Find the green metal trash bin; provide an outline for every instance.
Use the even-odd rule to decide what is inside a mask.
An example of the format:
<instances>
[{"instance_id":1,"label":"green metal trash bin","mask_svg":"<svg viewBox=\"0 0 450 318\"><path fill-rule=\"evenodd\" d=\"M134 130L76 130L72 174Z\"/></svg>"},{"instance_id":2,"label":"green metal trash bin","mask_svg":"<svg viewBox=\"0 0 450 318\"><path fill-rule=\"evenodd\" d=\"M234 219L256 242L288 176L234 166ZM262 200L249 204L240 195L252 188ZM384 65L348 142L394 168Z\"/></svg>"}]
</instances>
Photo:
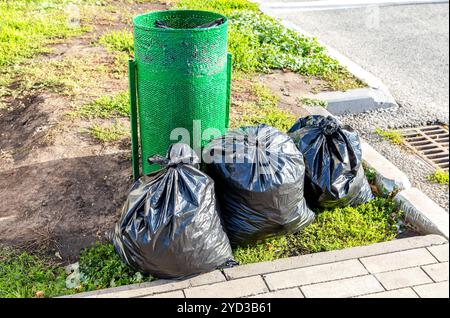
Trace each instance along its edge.
<instances>
[{"instance_id":1,"label":"green metal trash bin","mask_svg":"<svg viewBox=\"0 0 450 318\"><path fill-rule=\"evenodd\" d=\"M169 145L178 140L171 140L171 134L177 127L189 131L191 147L199 142L193 138L209 128L214 128L223 134L228 126L229 116L231 69L231 55L227 53L227 20L225 16L212 12L188 10L170 10L153 12L137 16L133 19L135 58L129 64L131 108L131 119L133 154L133 174L136 179L139 175L139 144L142 163L142 173L147 174L160 168L147 162L147 158L155 154L164 155ZM195 28L198 26L221 18L225 19L223 24L207 28ZM170 28L155 28L155 21L161 21ZM201 147L209 140L200 140Z\"/></svg>"}]
</instances>

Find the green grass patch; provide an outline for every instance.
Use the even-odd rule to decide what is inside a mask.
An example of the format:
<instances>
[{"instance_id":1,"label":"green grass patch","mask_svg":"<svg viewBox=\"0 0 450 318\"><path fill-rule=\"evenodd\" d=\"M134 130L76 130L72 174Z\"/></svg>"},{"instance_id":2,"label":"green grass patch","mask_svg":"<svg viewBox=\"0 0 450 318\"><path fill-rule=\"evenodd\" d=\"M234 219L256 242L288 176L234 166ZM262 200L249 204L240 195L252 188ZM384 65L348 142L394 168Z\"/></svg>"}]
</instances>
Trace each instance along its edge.
<instances>
[{"instance_id":1,"label":"green grass patch","mask_svg":"<svg viewBox=\"0 0 450 318\"><path fill-rule=\"evenodd\" d=\"M63 268L52 264L44 258L33 256L25 252L19 253L6 249L0 249L0 298L21 298L44 297L51 297L69 293L65 286L65 273Z\"/></svg>"},{"instance_id":2,"label":"green grass patch","mask_svg":"<svg viewBox=\"0 0 450 318\"><path fill-rule=\"evenodd\" d=\"M235 106L239 111L241 115L232 117L231 122L231 127L235 128L243 126L256 125L264 123L285 132L295 123L296 117L288 111L282 109L278 107L279 98L271 92L269 88L260 83L253 83L251 87L250 92L255 99L255 101L247 102L235 103Z\"/></svg>"},{"instance_id":3,"label":"green grass patch","mask_svg":"<svg viewBox=\"0 0 450 318\"><path fill-rule=\"evenodd\" d=\"M328 104L327 101L324 100L311 98L303 97L304 98L299 98L299 101L302 105L307 106L317 106L325 108L327 108Z\"/></svg>"},{"instance_id":4,"label":"green grass patch","mask_svg":"<svg viewBox=\"0 0 450 318\"><path fill-rule=\"evenodd\" d=\"M82 251L79 258L79 269L82 274L83 278L81 281L80 289L84 291L94 290L104 288L109 288L124 285L144 282L153 280L154 278L149 275L144 275L136 271L122 261L116 252L113 245L109 243L97 243L92 246Z\"/></svg>"},{"instance_id":5,"label":"green grass patch","mask_svg":"<svg viewBox=\"0 0 450 318\"><path fill-rule=\"evenodd\" d=\"M233 251L234 256L236 261L240 263L241 265L246 264L266 261L270 261L288 256L286 252L287 248L287 240L285 236L269 239L267 241L252 245L236 247Z\"/></svg>"},{"instance_id":6,"label":"green grass patch","mask_svg":"<svg viewBox=\"0 0 450 318\"><path fill-rule=\"evenodd\" d=\"M117 122L109 126L103 126L94 122L89 129L89 133L91 137L95 139L104 143L117 141L123 138L129 134L128 130L120 123Z\"/></svg>"},{"instance_id":7,"label":"green grass patch","mask_svg":"<svg viewBox=\"0 0 450 318\"><path fill-rule=\"evenodd\" d=\"M100 38L98 42L112 52L123 52L129 54L127 55L132 55L134 52L133 39L133 35L130 31L122 30L113 31L103 34Z\"/></svg>"},{"instance_id":8,"label":"green grass patch","mask_svg":"<svg viewBox=\"0 0 450 318\"><path fill-rule=\"evenodd\" d=\"M337 208L332 210L325 210L317 213L315 222L298 234L287 236L289 252L290 256L295 255L313 253L366 245L391 240L395 238L399 231L398 227L399 221L403 215L393 200L385 198L376 198L370 202L354 207Z\"/></svg>"},{"instance_id":9,"label":"green grass patch","mask_svg":"<svg viewBox=\"0 0 450 318\"><path fill-rule=\"evenodd\" d=\"M214 0L210 1L196 0L180 0L174 5L178 8L197 9L214 11L226 15L230 21L229 34L229 50L233 55L233 69L245 72L267 72L271 69L279 69L290 70L303 75L318 76L326 80L332 89L343 90L365 86L356 79L335 61L327 55L325 48L318 43L316 39L298 35L297 33L283 26L280 22L261 13L255 4L246 0Z\"/></svg>"},{"instance_id":10,"label":"green grass patch","mask_svg":"<svg viewBox=\"0 0 450 318\"><path fill-rule=\"evenodd\" d=\"M376 128L375 131L376 134L385 140L389 141L393 144L398 145L400 145L404 143L404 139L400 132L393 130L384 130L380 128Z\"/></svg>"},{"instance_id":11,"label":"green grass patch","mask_svg":"<svg viewBox=\"0 0 450 318\"><path fill-rule=\"evenodd\" d=\"M396 204L390 198L377 198L372 201L356 207L335 208L331 210L317 211L316 220L301 232L268 240L255 245L235 248L234 253L236 260L243 264L265 261L270 261L281 258L359 246L369 245L375 243L393 240L399 232L399 225L403 215Z\"/></svg>"},{"instance_id":12,"label":"green grass patch","mask_svg":"<svg viewBox=\"0 0 450 318\"><path fill-rule=\"evenodd\" d=\"M114 72L120 74L126 73L129 58L134 54L134 49L133 36L132 32L125 30L116 30L104 34L100 37L99 42L102 45L107 48L110 53L114 55Z\"/></svg>"},{"instance_id":13,"label":"green grass patch","mask_svg":"<svg viewBox=\"0 0 450 318\"><path fill-rule=\"evenodd\" d=\"M115 95L109 96L104 96L97 99L92 102L82 106L77 109L72 115L78 116L89 119L98 118L108 119L109 118L125 117L129 116L129 92L123 92Z\"/></svg>"},{"instance_id":14,"label":"green grass patch","mask_svg":"<svg viewBox=\"0 0 450 318\"><path fill-rule=\"evenodd\" d=\"M81 34L83 32L89 30L85 27L72 26L72 24L68 23L69 17L66 10L67 2L60 0L49 1L39 0L19 0L15 1L0 1L0 69L5 66L15 64L33 56L34 54L48 51L46 46L51 40L64 38Z\"/></svg>"},{"instance_id":15,"label":"green grass patch","mask_svg":"<svg viewBox=\"0 0 450 318\"><path fill-rule=\"evenodd\" d=\"M392 240L397 234L399 230L398 226L403 214L391 199L383 198L378 198L370 202L356 207L339 208L331 210L317 211L316 220L301 232L296 234L274 238L249 246L242 246L234 248L233 253L237 261L243 264L274 260L285 257L365 245ZM81 251L78 263L78 282L68 289L66 286L68 275L62 267L52 264L43 258L25 253L14 253L0 248L0 297L49 297L143 282L155 280L152 276L139 273L121 261L120 257L116 253L112 244L108 243L97 243L92 246Z\"/></svg>"},{"instance_id":16,"label":"green grass patch","mask_svg":"<svg viewBox=\"0 0 450 318\"><path fill-rule=\"evenodd\" d=\"M436 183L442 185L449 185L449 171L446 171L439 169L432 174L428 177L428 180L434 183Z\"/></svg>"}]
</instances>

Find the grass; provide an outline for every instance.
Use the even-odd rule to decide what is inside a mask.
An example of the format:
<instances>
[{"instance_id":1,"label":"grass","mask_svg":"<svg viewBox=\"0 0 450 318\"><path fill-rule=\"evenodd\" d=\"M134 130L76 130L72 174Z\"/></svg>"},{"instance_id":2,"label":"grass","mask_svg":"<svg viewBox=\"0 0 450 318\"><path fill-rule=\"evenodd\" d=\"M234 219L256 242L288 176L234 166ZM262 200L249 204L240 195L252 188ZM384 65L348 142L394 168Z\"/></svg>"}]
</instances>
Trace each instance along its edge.
<instances>
[{"instance_id":1,"label":"grass","mask_svg":"<svg viewBox=\"0 0 450 318\"><path fill-rule=\"evenodd\" d=\"M403 213L399 211L397 206L392 199L384 198L377 198L369 202L356 207L347 207L321 211L317 214L315 222L298 234L287 236L289 253L290 256L301 254L313 253L366 245L391 240L399 233L398 225Z\"/></svg>"},{"instance_id":2,"label":"grass","mask_svg":"<svg viewBox=\"0 0 450 318\"><path fill-rule=\"evenodd\" d=\"M45 257L38 255L33 255L26 252L18 253L8 249L0 249L0 298L20 298L53 297L81 292L113 287L124 285L144 282L154 280L152 276L139 273L121 261L112 244L98 242L92 246L83 250L80 254L79 260L75 265L77 277L73 281L70 277L74 275L67 273L64 267L53 263Z\"/></svg>"},{"instance_id":3,"label":"grass","mask_svg":"<svg viewBox=\"0 0 450 318\"><path fill-rule=\"evenodd\" d=\"M249 246L236 247L233 251L236 260L242 264L269 261L290 256L326 251L364 245L391 240L397 235L399 221L403 216L392 199L378 198L370 202L356 207L337 208L333 210L317 211L316 221L299 233L270 239L264 242ZM78 272L76 283L71 286L65 284L70 278L63 268L52 264L44 258L25 253L17 254L0 249L0 297L49 297L118 286L154 280L153 276L141 274L122 262L111 243L97 243L82 251L76 264Z\"/></svg>"},{"instance_id":4,"label":"grass","mask_svg":"<svg viewBox=\"0 0 450 318\"><path fill-rule=\"evenodd\" d=\"M449 171L445 171L440 169L437 169L435 172L428 177L428 180L434 183L436 183L442 185L449 185Z\"/></svg>"},{"instance_id":5,"label":"grass","mask_svg":"<svg viewBox=\"0 0 450 318\"><path fill-rule=\"evenodd\" d=\"M98 43L107 48L108 51L114 55L114 69L116 73L123 74L127 71L128 60L134 53L133 33L125 30L116 30L105 33L101 36Z\"/></svg>"},{"instance_id":6,"label":"grass","mask_svg":"<svg viewBox=\"0 0 450 318\"><path fill-rule=\"evenodd\" d=\"M88 291L103 288L107 288L153 280L154 278L149 275L143 275L124 263L122 261L114 249L114 245L107 243L102 243L98 242L92 246L82 251L78 260L80 273L82 273L84 278L81 280L79 289L83 291Z\"/></svg>"},{"instance_id":7,"label":"grass","mask_svg":"<svg viewBox=\"0 0 450 318\"><path fill-rule=\"evenodd\" d=\"M129 114L129 92L122 92L111 96L104 96L96 99L92 102L84 105L78 108L72 115L73 115L89 119L98 118L109 119L107 118L127 117Z\"/></svg>"},{"instance_id":8,"label":"grass","mask_svg":"<svg viewBox=\"0 0 450 318\"><path fill-rule=\"evenodd\" d=\"M0 298L14 298L51 297L68 293L65 287L65 273L63 268L52 264L44 258L33 256L25 252L18 253L8 249L0 249Z\"/></svg>"},{"instance_id":9,"label":"grass","mask_svg":"<svg viewBox=\"0 0 450 318\"><path fill-rule=\"evenodd\" d=\"M376 134L385 140L389 141L393 144L398 145L400 145L404 143L404 139L400 132L393 130L384 130L380 128L376 128L375 131Z\"/></svg>"},{"instance_id":10,"label":"grass","mask_svg":"<svg viewBox=\"0 0 450 318\"><path fill-rule=\"evenodd\" d=\"M304 98L299 98L299 101L302 105L307 106L317 106L325 108L327 108L328 104L327 101L318 99L303 97Z\"/></svg>"},{"instance_id":11,"label":"grass","mask_svg":"<svg viewBox=\"0 0 450 318\"><path fill-rule=\"evenodd\" d=\"M288 111L282 109L278 107L279 98L271 92L269 88L260 83L253 83L249 92L256 101L235 102L234 107L238 110L240 114L231 118L231 127L234 128L250 125L257 125L263 123L274 127L282 131L287 131L295 123L296 117Z\"/></svg>"},{"instance_id":12,"label":"grass","mask_svg":"<svg viewBox=\"0 0 450 318\"><path fill-rule=\"evenodd\" d=\"M0 43L0 70L6 66L15 64L33 56L37 53L47 52L46 44L49 44L52 40L65 38L80 34L89 29L68 23L69 13L65 10L67 3L61 0L48 1L40 0L19 0L15 1L0 1Z\"/></svg>"},{"instance_id":13,"label":"grass","mask_svg":"<svg viewBox=\"0 0 450 318\"><path fill-rule=\"evenodd\" d=\"M255 4L246 0L213 0L209 1L197 0L178 0L175 6L179 8L210 10L227 15L230 21L229 34L229 50L233 55L233 64L234 70L250 73L255 72L267 72L271 69L281 69L293 71L303 75L318 76L326 80L331 88L343 90L364 86L361 82L356 79L335 61L327 55L325 48L318 43L316 39L298 35L297 33L285 27L279 22L261 13Z\"/></svg>"},{"instance_id":14,"label":"grass","mask_svg":"<svg viewBox=\"0 0 450 318\"><path fill-rule=\"evenodd\" d=\"M128 135L128 131L121 123L116 122L109 126L103 126L97 123L92 124L89 128L89 133L91 137L103 143L113 142L121 139Z\"/></svg>"}]
</instances>

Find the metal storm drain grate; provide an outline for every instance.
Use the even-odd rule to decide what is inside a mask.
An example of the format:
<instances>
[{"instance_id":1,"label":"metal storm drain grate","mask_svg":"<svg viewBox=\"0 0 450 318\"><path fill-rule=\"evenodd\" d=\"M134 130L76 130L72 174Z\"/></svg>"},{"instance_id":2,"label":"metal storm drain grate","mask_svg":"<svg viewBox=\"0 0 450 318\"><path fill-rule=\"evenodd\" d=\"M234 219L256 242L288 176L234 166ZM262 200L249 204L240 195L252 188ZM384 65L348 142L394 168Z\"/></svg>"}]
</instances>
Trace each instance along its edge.
<instances>
[{"instance_id":1,"label":"metal storm drain grate","mask_svg":"<svg viewBox=\"0 0 450 318\"><path fill-rule=\"evenodd\" d=\"M416 128L408 128L399 130L401 133L407 146L414 151L419 154L419 156L434 167L444 170L449 170L449 132L447 127L435 125L433 126L428 126Z\"/></svg>"}]
</instances>

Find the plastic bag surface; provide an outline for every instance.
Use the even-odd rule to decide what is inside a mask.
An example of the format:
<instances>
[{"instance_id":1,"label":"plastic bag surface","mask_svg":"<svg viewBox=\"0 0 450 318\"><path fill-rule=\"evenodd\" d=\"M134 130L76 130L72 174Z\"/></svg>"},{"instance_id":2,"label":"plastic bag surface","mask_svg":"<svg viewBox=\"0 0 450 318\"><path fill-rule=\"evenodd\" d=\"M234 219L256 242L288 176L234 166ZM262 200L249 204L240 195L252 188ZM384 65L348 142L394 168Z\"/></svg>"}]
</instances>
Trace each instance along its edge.
<instances>
[{"instance_id":1,"label":"plastic bag surface","mask_svg":"<svg viewBox=\"0 0 450 318\"><path fill-rule=\"evenodd\" d=\"M298 232L314 220L314 214L306 205L303 195L303 186L305 169L302 156L291 139L285 134L272 127L263 124L255 127L244 127L229 132L221 138L214 139L205 147L203 157L207 163L208 171L215 181L219 200L221 207L221 214L224 225L232 245L248 244L277 235Z\"/></svg>"},{"instance_id":2,"label":"plastic bag surface","mask_svg":"<svg viewBox=\"0 0 450 318\"><path fill-rule=\"evenodd\" d=\"M362 166L362 153L358 134L350 126L342 126L334 117L328 116L313 115L299 119L288 132L303 155L306 167L305 190L305 197L310 206L326 208L342 207L349 205L358 205L373 199L373 195Z\"/></svg>"},{"instance_id":3,"label":"plastic bag surface","mask_svg":"<svg viewBox=\"0 0 450 318\"><path fill-rule=\"evenodd\" d=\"M113 237L113 242L116 250L124 261L141 272L148 273L160 278L181 278L213 270L218 267L232 260L232 253L230 244L222 225L218 214L213 180L198 169L199 158L189 146L182 144L173 144L169 149L167 158L156 156L148 160L166 167L156 173L142 177L132 186L122 212L122 216L116 225Z\"/></svg>"}]
</instances>

